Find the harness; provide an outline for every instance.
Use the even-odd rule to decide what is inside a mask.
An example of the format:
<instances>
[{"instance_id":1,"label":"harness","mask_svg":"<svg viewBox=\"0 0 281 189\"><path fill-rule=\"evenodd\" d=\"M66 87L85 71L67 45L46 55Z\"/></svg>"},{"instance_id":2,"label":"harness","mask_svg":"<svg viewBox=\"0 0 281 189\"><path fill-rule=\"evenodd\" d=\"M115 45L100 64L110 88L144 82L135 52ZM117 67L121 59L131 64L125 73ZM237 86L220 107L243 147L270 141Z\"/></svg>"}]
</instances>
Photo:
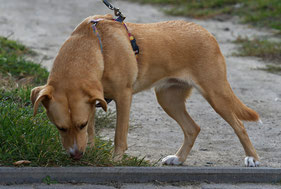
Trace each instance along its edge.
<instances>
[{"instance_id":1,"label":"harness","mask_svg":"<svg viewBox=\"0 0 281 189\"><path fill-rule=\"evenodd\" d=\"M125 28L128 34L129 39L133 50L135 54L136 58L139 53L139 48L136 42L136 40L132 34L131 34L126 25L124 22L124 21L126 17L121 13L120 9L115 7L106 0L103 0L103 2L109 9L114 11L115 16L117 16L117 18L113 20L118 22L122 24ZM98 19L96 20L91 20L93 31L96 35L99 41L101 52L103 52L103 48L102 44L101 37L98 32L96 25L99 24L97 23L103 19ZM113 99L109 99L105 98L105 100L107 103L107 104L111 102L112 100ZM99 103L95 105L97 106L95 107L101 107L101 104Z\"/></svg>"},{"instance_id":2,"label":"harness","mask_svg":"<svg viewBox=\"0 0 281 189\"><path fill-rule=\"evenodd\" d=\"M136 56L139 54L139 48L136 42L136 39L134 37L129 31L126 25L123 21L123 20L120 19L120 15L118 18L112 20L122 23L125 28L128 34L129 39L133 50ZM97 35L99 42L101 50L101 52L103 52L103 48L101 38L96 27L97 23L103 19L98 19L96 20L91 20L93 30L96 35Z\"/></svg>"}]
</instances>

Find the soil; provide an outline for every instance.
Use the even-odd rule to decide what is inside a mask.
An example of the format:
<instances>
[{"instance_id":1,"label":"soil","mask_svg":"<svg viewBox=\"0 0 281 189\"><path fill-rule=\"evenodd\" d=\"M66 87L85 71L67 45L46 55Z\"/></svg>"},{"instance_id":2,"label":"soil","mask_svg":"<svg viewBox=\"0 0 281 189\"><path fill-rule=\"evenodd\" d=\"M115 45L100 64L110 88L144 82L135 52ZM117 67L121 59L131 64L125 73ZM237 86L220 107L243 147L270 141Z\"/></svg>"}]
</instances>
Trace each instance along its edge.
<instances>
[{"instance_id":1,"label":"soil","mask_svg":"<svg viewBox=\"0 0 281 189\"><path fill-rule=\"evenodd\" d=\"M258 69L264 67L267 62L254 57L236 57L232 55L237 49L237 45L231 42L239 36L270 36L273 32L263 29L256 29L239 23L237 18L210 20L196 20L188 18L165 16L157 6L141 5L124 1L112 1L127 17L126 21L132 22L145 23L169 20L182 19L200 24L215 35L226 58L229 82L237 96L247 105L259 113L263 124L253 123L245 123L250 138L260 157L262 166L273 167L281 167L281 77ZM50 69L54 58L62 44L76 26L86 17L90 15L112 13L100 1L86 0L81 1L71 0L8 0L0 0L0 35L9 37L25 44L38 53L34 60ZM153 90L148 90L135 95L131 110L131 127L128 138L129 149L126 153L142 157L155 162L167 155L174 154L183 142L183 134L176 122L166 115L157 102ZM244 152L241 144L231 128L210 106L195 89L186 104L190 114L197 124L201 126L201 131L190 154L184 165L193 166L243 166ZM105 129L101 134L106 138L113 139L114 129ZM114 110L114 102L110 107Z\"/></svg>"}]
</instances>

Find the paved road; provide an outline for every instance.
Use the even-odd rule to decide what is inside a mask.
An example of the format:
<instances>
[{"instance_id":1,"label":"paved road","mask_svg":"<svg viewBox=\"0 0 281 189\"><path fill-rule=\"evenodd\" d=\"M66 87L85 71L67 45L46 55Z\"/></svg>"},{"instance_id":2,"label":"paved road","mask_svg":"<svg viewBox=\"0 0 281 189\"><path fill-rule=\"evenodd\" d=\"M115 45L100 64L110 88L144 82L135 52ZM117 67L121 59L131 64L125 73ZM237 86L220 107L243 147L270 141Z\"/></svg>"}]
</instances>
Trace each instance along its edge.
<instances>
[{"instance_id":1,"label":"paved road","mask_svg":"<svg viewBox=\"0 0 281 189\"><path fill-rule=\"evenodd\" d=\"M100 185L78 184L56 184L48 185L44 184L24 185L20 185L6 186L0 185L0 189L280 189L281 185L276 185L262 184L258 185L254 184L205 184L177 184L171 185L158 183L158 184L153 183L149 183L147 184L126 184L120 185L116 184L116 185Z\"/></svg>"}]
</instances>

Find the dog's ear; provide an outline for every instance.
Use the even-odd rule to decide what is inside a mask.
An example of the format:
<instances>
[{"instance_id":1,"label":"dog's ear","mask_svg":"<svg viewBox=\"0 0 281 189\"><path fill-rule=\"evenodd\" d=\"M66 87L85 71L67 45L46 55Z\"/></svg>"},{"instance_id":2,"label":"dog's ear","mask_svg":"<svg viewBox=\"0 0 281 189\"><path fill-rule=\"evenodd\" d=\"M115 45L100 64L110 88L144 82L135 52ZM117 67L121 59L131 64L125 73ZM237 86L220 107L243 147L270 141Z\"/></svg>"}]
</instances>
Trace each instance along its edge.
<instances>
[{"instance_id":1,"label":"dog's ear","mask_svg":"<svg viewBox=\"0 0 281 189\"><path fill-rule=\"evenodd\" d=\"M95 105L97 104L97 100L98 102L106 113L107 109L107 104L105 100L100 98L94 97L90 99L90 102Z\"/></svg>"},{"instance_id":2,"label":"dog's ear","mask_svg":"<svg viewBox=\"0 0 281 189\"><path fill-rule=\"evenodd\" d=\"M38 86L40 87L36 87L32 89L30 98L33 105L34 112L34 116L36 115L39 104L44 100L53 98L52 97L52 95L53 87L51 86Z\"/></svg>"},{"instance_id":3,"label":"dog's ear","mask_svg":"<svg viewBox=\"0 0 281 189\"><path fill-rule=\"evenodd\" d=\"M94 105L96 105L97 102L100 103L100 104L104 111L107 111L107 104L105 100L104 99L103 88L100 82L99 83L98 81L91 84L85 82L82 86L83 91L90 97L89 102Z\"/></svg>"}]
</instances>

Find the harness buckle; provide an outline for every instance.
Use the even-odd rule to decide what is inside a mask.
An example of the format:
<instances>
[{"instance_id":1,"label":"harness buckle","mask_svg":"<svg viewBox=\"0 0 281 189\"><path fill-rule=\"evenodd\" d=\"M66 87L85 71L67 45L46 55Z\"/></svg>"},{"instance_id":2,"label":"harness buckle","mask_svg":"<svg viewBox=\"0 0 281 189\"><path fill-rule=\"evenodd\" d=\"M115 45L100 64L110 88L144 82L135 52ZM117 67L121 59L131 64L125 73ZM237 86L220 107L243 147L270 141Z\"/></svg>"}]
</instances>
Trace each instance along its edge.
<instances>
[{"instance_id":1,"label":"harness buckle","mask_svg":"<svg viewBox=\"0 0 281 189\"><path fill-rule=\"evenodd\" d=\"M119 8L114 7L113 5L106 0L103 0L103 2L110 10L114 10L115 17L116 15L117 17L116 21L121 22L123 22L125 19L126 18L122 13Z\"/></svg>"},{"instance_id":2,"label":"harness buckle","mask_svg":"<svg viewBox=\"0 0 281 189\"><path fill-rule=\"evenodd\" d=\"M119 9L119 8L114 7L114 12L115 16L119 16L118 17L116 20L116 21L121 22L123 22L125 19L126 18Z\"/></svg>"}]
</instances>

